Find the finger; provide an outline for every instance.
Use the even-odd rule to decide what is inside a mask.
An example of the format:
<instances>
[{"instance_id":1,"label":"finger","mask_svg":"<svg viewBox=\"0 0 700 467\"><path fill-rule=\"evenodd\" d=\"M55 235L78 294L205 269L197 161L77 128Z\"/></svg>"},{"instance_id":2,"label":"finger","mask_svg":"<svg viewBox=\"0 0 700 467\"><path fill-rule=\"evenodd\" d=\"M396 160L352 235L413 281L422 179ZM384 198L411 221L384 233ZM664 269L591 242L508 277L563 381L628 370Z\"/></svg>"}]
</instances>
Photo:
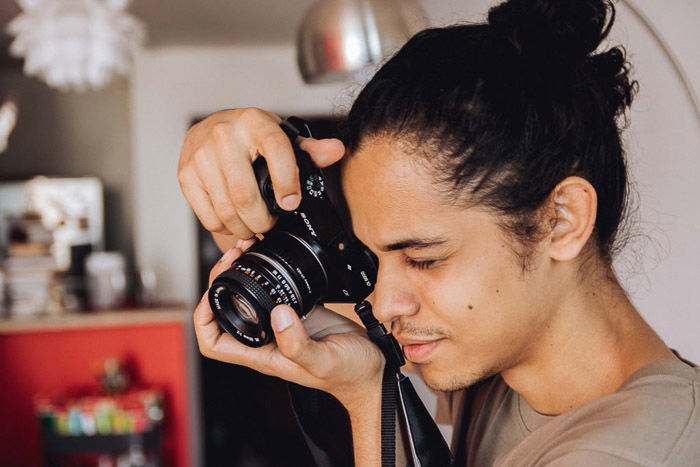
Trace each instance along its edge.
<instances>
[{"instance_id":1,"label":"finger","mask_svg":"<svg viewBox=\"0 0 700 467\"><path fill-rule=\"evenodd\" d=\"M345 153L345 147L340 140L333 138L325 139L305 138L301 137L299 140L299 147L308 153L317 167L323 168L333 164L341 159Z\"/></svg>"},{"instance_id":2,"label":"finger","mask_svg":"<svg viewBox=\"0 0 700 467\"><path fill-rule=\"evenodd\" d=\"M238 363L244 360L247 347L240 343L224 332L217 323L215 316L209 304L207 291L204 295L195 309L193 316L194 327L196 336L200 351L203 355L210 358L214 358L232 363Z\"/></svg>"},{"instance_id":3,"label":"finger","mask_svg":"<svg viewBox=\"0 0 700 467\"><path fill-rule=\"evenodd\" d=\"M294 310L286 305L279 305L272 310L271 317L271 324L274 331L277 347L280 353L306 370L313 375L322 378L332 370L332 363L329 359L327 352L324 352L320 343L311 339L308 335L301 321Z\"/></svg>"},{"instance_id":4,"label":"finger","mask_svg":"<svg viewBox=\"0 0 700 467\"><path fill-rule=\"evenodd\" d=\"M206 230L226 235L231 234L216 214L208 194L201 185L198 178L192 181L188 180L189 177L181 176L181 188L186 199L192 208L198 218Z\"/></svg>"},{"instance_id":5,"label":"finger","mask_svg":"<svg viewBox=\"0 0 700 467\"><path fill-rule=\"evenodd\" d=\"M235 246L237 248L244 252L258 241L257 237L253 237L249 239L244 239L238 240Z\"/></svg>"},{"instance_id":6,"label":"finger","mask_svg":"<svg viewBox=\"0 0 700 467\"><path fill-rule=\"evenodd\" d=\"M360 326L356 323L341 315L321 305L317 305L307 317L303 322L304 327L310 337L315 340L319 340L328 335L333 334L352 332L364 332L364 328Z\"/></svg>"},{"instance_id":7,"label":"finger","mask_svg":"<svg viewBox=\"0 0 700 467\"><path fill-rule=\"evenodd\" d=\"M284 133L278 125L274 130L264 134L257 143L260 153L266 160L277 204L286 210L292 210L297 208L301 199L298 168L290 140Z\"/></svg>"},{"instance_id":8,"label":"finger","mask_svg":"<svg viewBox=\"0 0 700 467\"><path fill-rule=\"evenodd\" d=\"M222 333L221 329L215 319L215 316L208 302L208 290L202 297L198 305L195 309L193 316L193 320L196 337L202 354L207 355L208 350L214 346Z\"/></svg>"},{"instance_id":9,"label":"finger","mask_svg":"<svg viewBox=\"0 0 700 467\"><path fill-rule=\"evenodd\" d=\"M221 234L216 232L212 232L212 238L217 246L221 252L224 252L231 248L235 246L238 240L236 237L230 234Z\"/></svg>"},{"instance_id":10,"label":"finger","mask_svg":"<svg viewBox=\"0 0 700 467\"><path fill-rule=\"evenodd\" d=\"M211 268L209 275L209 286L211 287L212 282L216 277L230 268L232 264L242 253L241 249L235 248L231 248L226 251L217 263Z\"/></svg>"},{"instance_id":11,"label":"finger","mask_svg":"<svg viewBox=\"0 0 700 467\"><path fill-rule=\"evenodd\" d=\"M211 283L216 277L230 268L233 262L237 260L246 250L256 243L257 239L258 238L254 237L246 240L238 240L235 247L228 249L214 265L210 271L209 278L209 285L211 288Z\"/></svg>"},{"instance_id":12,"label":"finger","mask_svg":"<svg viewBox=\"0 0 700 467\"><path fill-rule=\"evenodd\" d=\"M237 212L236 201L231 199L228 194L228 190L222 173L218 168L211 166L203 166L199 168L200 180L210 199L217 218L221 221L229 232L238 238L251 238L255 233L247 227L239 217Z\"/></svg>"},{"instance_id":13,"label":"finger","mask_svg":"<svg viewBox=\"0 0 700 467\"><path fill-rule=\"evenodd\" d=\"M232 161L227 161L223 171L228 189L228 194L231 201L236 208L237 214L247 229L255 233L263 233L271 229L274 224L274 219L261 195L254 171L248 159Z\"/></svg>"},{"instance_id":14,"label":"finger","mask_svg":"<svg viewBox=\"0 0 700 467\"><path fill-rule=\"evenodd\" d=\"M291 380L307 374L301 367L281 354L274 343L258 348L249 347L241 343L221 329L209 304L208 295L205 293L195 310L193 317L195 332L200 352L206 357L234 364L243 365L259 372Z\"/></svg>"},{"instance_id":15,"label":"finger","mask_svg":"<svg viewBox=\"0 0 700 467\"><path fill-rule=\"evenodd\" d=\"M268 231L274 222L260 194L251 165L250 152L256 153L256 148L251 149L247 137L243 137L246 128L257 128L261 119L266 126L275 121L272 115L258 109L244 109L241 113L242 123L233 126L230 122L221 122L215 125L211 131L213 144L205 151L199 151L195 160L200 178L206 182L205 188L211 193L212 202L215 210L228 230L242 238L249 238L253 233ZM232 224L239 224L240 231L233 229Z\"/></svg>"}]
</instances>

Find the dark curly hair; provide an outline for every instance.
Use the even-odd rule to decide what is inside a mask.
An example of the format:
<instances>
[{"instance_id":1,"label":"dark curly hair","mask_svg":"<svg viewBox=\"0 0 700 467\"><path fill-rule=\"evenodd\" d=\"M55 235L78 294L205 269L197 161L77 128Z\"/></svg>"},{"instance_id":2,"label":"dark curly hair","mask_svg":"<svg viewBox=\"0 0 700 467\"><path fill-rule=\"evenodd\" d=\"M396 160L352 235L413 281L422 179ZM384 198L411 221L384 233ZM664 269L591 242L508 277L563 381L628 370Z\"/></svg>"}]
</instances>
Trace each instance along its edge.
<instances>
[{"instance_id":1,"label":"dark curly hair","mask_svg":"<svg viewBox=\"0 0 700 467\"><path fill-rule=\"evenodd\" d=\"M637 84L630 79L624 48L618 47L595 52L611 30L616 10L610 0L510 0L489 10L488 22L431 29L418 33L380 69L359 94L348 115L347 144L350 155L374 137L388 137L408 144L414 154L429 162L446 195L456 203L466 199L504 214L504 225L525 244L538 240L542 230L537 214L556 185L566 177L575 175L587 179L597 191L598 207L594 235L603 258L610 262L626 206L628 185L624 152L620 137L625 111L631 103Z\"/></svg>"}]
</instances>

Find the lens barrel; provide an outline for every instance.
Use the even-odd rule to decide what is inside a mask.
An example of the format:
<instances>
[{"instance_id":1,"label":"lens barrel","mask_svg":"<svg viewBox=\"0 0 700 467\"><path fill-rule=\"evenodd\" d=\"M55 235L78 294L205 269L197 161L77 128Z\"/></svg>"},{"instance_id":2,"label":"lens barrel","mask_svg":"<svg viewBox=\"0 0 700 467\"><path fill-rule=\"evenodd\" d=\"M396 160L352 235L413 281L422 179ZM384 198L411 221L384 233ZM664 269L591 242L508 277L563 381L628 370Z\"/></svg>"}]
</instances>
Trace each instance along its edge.
<instances>
[{"instance_id":1,"label":"lens barrel","mask_svg":"<svg viewBox=\"0 0 700 467\"><path fill-rule=\"evenodd\" d=\"M282 231L272 233L253 246L237 259L230 268L215 279L209 291L209 300L218 322L227 332L246 345L253 347L259 347L271 341L270 314L273 308L280 304L290 305L302 319L307 315L327 290L328 282L325 264L325 256L320 247L291 233Z\"/></svg>"}]
</instances>

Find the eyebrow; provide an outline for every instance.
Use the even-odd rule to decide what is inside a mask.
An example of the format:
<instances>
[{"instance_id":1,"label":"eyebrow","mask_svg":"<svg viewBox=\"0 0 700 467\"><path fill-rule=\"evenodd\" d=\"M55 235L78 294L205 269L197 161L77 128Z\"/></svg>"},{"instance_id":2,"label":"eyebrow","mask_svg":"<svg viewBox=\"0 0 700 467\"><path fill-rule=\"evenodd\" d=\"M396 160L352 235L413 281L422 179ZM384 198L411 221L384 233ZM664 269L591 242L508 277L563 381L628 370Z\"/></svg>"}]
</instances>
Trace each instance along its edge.
<instances>
[{"instance_id":1,"label":"eyebrow","mask_svg":"<svg viewBox=\"0 0 700 467\"><path fill-rule=\"evenodd\" d=\"M422 249L445 244L447 240L440 237L434 238L411 238L405 239L382 246L380 250L384 252L400 250L409 248L416 249Z\"/></svg>"}]
</instances>

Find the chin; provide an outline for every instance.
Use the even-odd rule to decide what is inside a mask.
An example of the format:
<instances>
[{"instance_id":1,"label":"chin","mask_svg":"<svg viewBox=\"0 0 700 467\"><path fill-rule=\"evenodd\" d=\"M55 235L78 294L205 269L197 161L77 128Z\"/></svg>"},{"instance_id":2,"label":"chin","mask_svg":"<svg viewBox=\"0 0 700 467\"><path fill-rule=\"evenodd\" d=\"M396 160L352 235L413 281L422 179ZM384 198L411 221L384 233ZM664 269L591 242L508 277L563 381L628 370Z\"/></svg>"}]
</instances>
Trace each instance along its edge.
<instances>
[{"instance_id":1,"label":"chin","mask_svg":"<svg viewBox=\"0 0 700 467\"><path fill-rule=\"evenodd\" d=\"M462 374L431 368L429 364L418 366L419 372L427 386L434 391L445 392L450 392L464 389L480 381L499 373L499 370L478 370Z\"/></svg>"}]
</instances>

